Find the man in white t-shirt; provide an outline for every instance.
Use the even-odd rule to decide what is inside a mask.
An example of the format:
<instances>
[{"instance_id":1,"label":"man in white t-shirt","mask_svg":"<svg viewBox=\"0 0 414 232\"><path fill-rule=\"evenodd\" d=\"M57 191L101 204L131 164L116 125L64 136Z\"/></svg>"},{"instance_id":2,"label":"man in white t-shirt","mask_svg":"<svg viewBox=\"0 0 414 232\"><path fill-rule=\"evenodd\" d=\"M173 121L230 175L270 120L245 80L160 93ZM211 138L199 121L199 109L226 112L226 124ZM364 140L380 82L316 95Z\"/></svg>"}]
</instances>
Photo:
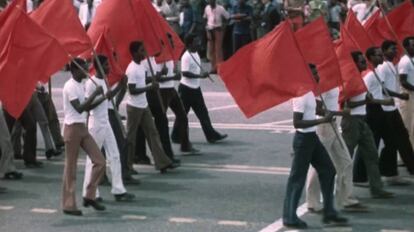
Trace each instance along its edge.
<instances>
[{"instance_id":1,"label":"man in white t-shirt","mask_svg":"<svg viewBox=\"0 0 414 232\"><path fill-rule=\"evenodd\" d=\"M208 53L208 57L211 63L211 73L217 73L217 64L223 61L223 46L222 48L224 33L224 19L230 19L230 15L223 6L216 4L216 0L209 0L209 4L205 8L203 17L207 20L206 27L208 43L207 44Z\"/></svg>"},{"instance_id":2,"label":"man in white t-shirt","mask_svg":"<svg viewBox=\"0 0 414 232\"><path fill-rule=\"evenodd\" d=\"M181 59L181 67L182 77L178 89L182 101L186 112L188 113L191 108L199 120L203 131L208 142L213 143L222 140L227 137L227 134L221 134L213 128L203 96L200 86L200 79L208 78L208 73L201 73L200 62L200 58L196 50L200 47L198 37L192 35L188 35L185 40L185 42L187 49ZM174 134L177 129L181 126L179 121L176 120L172 133Z\"/></svg>"},{"instance_id":3,"label":"man in white t-shirt","mask_svg":"<svg viewBox=\"0 0 414 232\"><path fill-rule=\"evenodd\" d=\"M84 29L88 29L96 13L96 11L97 7L101 4L102 0L84 0L84 2L80 4L79 9L79 13L78 13L81 24L86 28Z\"/></svg>"},{"instance_id":4,"label":"man in white t-shirt","mask_svg":"<svg viewBox=\"0 0 414 232\"><path fill-rule=\"evenodd\" d=\"M90 133L96 142L98 146L104 148L107 160L109 161L111 173L111 182L112 188L111 192L114 196L116 201L130 201L134 199L135 195L127 193L123 183L122 176L120 156L115 137L109 121L109 116L108 111L110 102L109 100L105 100L98 105L92 104L95 106L90 112L88 127ZM86 83L86 98L89 98L98 87L102 87L104 92L108 99L112 99L122 87L118 84L118 88L108 91L106 81L102 78L109 73L109 67L108 58L99 54L94 61L94 66L96 71L96 75L91 77ZM86 159L84 180L83 185L83 195L86 196L87 188L89 184L92 168L92 163L88 156ZM104 74L101 73L96 59L98 59L102 66ZM99 197L99 192L97 189L97 197Z\"/></svg>"},{"instance_id":5,"label":"man in white t-shirt","mask_svg":"<svg viewBox=\"0 0 414 232\"><path fill-rule=\"evenodd\" d=\"M404 55L400 60L398 64L398 70L401 87L402 91L409 94L409 101L400 101L400 110L402 118L407 129L410 137L411 144L414 144L414 37L408 37L403 40L403 45L406 50L408 54Z\"/></svg>"},{"instance_id":6,"label":"man in white t-shirt","mask_svg":"<svg viewBox=\"0 0 414 232\"><path fill-rule=\"evenodd\" d=\"M356 96L352 97L346 100L345 104L351 109L350 116L346 117L343 117L341 124L343 137L351 155L354 155L355 149L358 145L354 160L354 182L364 182L365 180L359 180L356 178L362 178L360 173L356 175L355 170L358 162L362 163L361 158L366 166L366 172L368 176L371 194L372 198L388 198L393 197L392 193L383 190L383 184L381 180L378 163L378 152L375 143L373 134L366 121L366 104L379 103L381 104L383 100L375 99L371 93L364 92ZM357 51L352 53L352 57L360 72L367 70L367 64L362 52ZM371 86L364 78L368 91L372 91L373 90L368 88Z\"/></svg>"},{"instance_id":7,"label":"man in white t-shirt","mask_svg":"<svg viewBox=\"0 0 414 232\"><path fill-rule=\"evenodd\" d=\"M164 144L164 140L169 142L169 136L168 119L166 113L169 106L176 117L176 121L178 121L179 128L173 132L178 132L178 134L172 134L171 137L173 142L180 143L182 152L191 153L196 153L200 150L195 149L192 145L189 139L189 130L187 114L185 110L182 102L175 88L175 82L181 79L180 73L175 73L174 66L174 61L171 60L160 64L155 64L160 74L157 80L160 84L160 92L163 104L164 104L165 110L164 112L159 111L160 117L161 118L158 122L153 110L151 109L154 115L157 128L160 134L161 140Z\"/></svg>"},{"instance_id":8,"label":"man in white t-shirt","mask_svg":"<svg viewBox=\"0 0 414 232\"><path fill-rule=\"evenodd\" d=\"M106 100L106 96L104 96L102 87L99 87L85 100L85 90L82 80L87 77L84 70L87 70L86 62L80 58L75 58L70 65L70 69L73 77L65 83L63 90L64 130L63 135L65 143L65 164L63 176L62 207L65 214L77 216L81 216L82 212L76 206L76 173L78 156L81 148L87 153L92 162L92 171L87 191L83 200L83 205L86 207L92 206L95 210L105 210L105 207L96 201L96 191L99 183L104 174L106 163L104 157L92 136L90 135L86 126L86 112L92 109L97 105ZM83 67L81 69L77 65Z\"/></svg>"},{"instance_id":9,"label":"man in white t-shirt","mask_svg":"<svg viewBox=\"0 0 414 232\"><path fill-rule=\"evenodd\" d=\"M363 24L379 9L376 5L376 2L378 1L368 0L364 0L360 3L358 3L353 6L352 6L351 10L355 13L358 20L362 24Z\"/></svg>"},{"instance_id":10,"label":"man in white t-shirt","mask_svg":"<svg viewBox=\"0 0 414 232\"><path fill-rule=\"evenodd\" d=\"M353 197L353 188L352 177L353 165L351 157L342 136L339 131L337 123L335 121L331 123L319 124L317 127L317 135L327 151L334 165L337 175L336 179L335 198L336 205L339 209L343 209L347 211L366 211L366 207ZM321 210L322 206L320 200L320 184L317 177L317 173L315 169L311 167L308 176L306 188L306 198L307 206L310 212L317 212ZM317 99L317 108L321 111L327 111L331 112L336 116L349 116L350 111L347 108L340 112L339 105L339 86L322 94Z\"/></svg>"},{"instance_id":11,"label":"man in white t-shirt","mask_svg":"<svg viewBox=\"0 0 414 232\"><path fill-rule=\"evenodd\" d=\"M412 145L410 141L408 132L402 120L402 118L396 106L382 106L387 128L393 142L393 147L385 147L381 149L379 165L381 173L385 178L386 182L391 185L405 185L410 184L398 175L397 152L398 151L402 159L406 165L407 169L410 174L414 174L414 153ZM406 93L399 93L399 89L397 87L397 70L393 63L394 59L397 54L397 44L393 41L387 40L382 43L382 49L385 59L379 70L384 79L383 84L390 96L391 96L402 101L407 101L410 96Z\"/></svg>"},{"instance_id":12,"label":"man in white t-shirt","mask_svg":"<svg viewBox=\"0 0 414 232\"><path fill-rule=\"evenodd\" d=\"M154 160L156 169L161 171L161 173L165 173L168 168L175 168L177 167L165 153L161 143L159 134L155 126L151 111L148 106L148 103L145 92L159 88L159 84L155 82L146 86L145 79L147 70L144 63L146 56L146 54L143 43L139 41L132 41L129 48L132 59L131 63L127 66L126 74L128 78L127 114L127 135L128 157L128 167L131 174L134 170L133 167L136 145L136 137L138 128L141 126L150 147Z\"/></svg>"},{"instance_id":13,"label":"man in white t-shirt","mask_svg":"<svg viewBox=\"0 0 414 232\"><path fill-rule=\"evenodd\" d=\"M347 224L348 220L339 216L334 206L334 190L335 168L326 150L316 134L316 126L320 124L333 122L333 113L327 111L324 117L316 119L316 100L314 95L311 91L300 97L294 98L292 102L293 106L293 124L296 130L293 141L293 149L294 151L291 169L286 189L283 212L283 225L290 228L302 229L307 228L307 224L298 217L296 213L306 179L309 166L311 165L317 170L319 179L321 184L321 188L324 201L323 218L324 225L343 224ZM316 66L311 64L310 67L316 80L318 80L318 75L316 70Z\"/></svg>"}]
</instances>

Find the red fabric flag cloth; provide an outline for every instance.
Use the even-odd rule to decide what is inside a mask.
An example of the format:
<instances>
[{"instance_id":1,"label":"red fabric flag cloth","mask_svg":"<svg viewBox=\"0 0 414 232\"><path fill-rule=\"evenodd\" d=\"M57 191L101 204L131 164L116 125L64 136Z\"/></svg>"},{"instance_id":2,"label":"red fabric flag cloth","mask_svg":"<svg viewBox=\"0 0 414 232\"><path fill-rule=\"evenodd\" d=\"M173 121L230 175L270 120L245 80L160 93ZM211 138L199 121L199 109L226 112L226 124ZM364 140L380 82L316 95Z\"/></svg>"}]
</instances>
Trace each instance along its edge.
<instances>
[{"instance_id":1,"label":"red fabric flag cloth","mask_svg":"<svg viewBox=\"0 0 414 232\"><path fill-rule=\"evenodd\" d=\"M367 20L363 26L374 43L374 45L380 47L385 40L395 40L393 35L392 34L388 29L388 27L381 27L380 25L382 22L381 12L382 11L378 10Z\"/></svg>"},{"instance_id":2,"label":"red fabric flag cloth","mask_svg":"<svg viewBox=\"0 0 414 232\"><path fill-rule=\"evenodd\" d=\"M49 76L62 68L69 59L63 47L50 35L34 22L20 9L16 7L11 11L7 21L7 27L0 27L0 38L8 38L6 43L0 45L0 98L4 107L13 117L18 118L28 103L38 81L45 76Z\"/></svg>"},{"instance_id":3,"label":"red fabric flag cloth","mask_svg":"<svg viewBox=\"0 0 414 232\"><path fill-rule=\"evenodd\" d=\"M335 49L339 63L340 67L342 80L342 84L340 90L340 97L339 101L343 102L348 99L364 92L367 90L360 73L351 55L351 52L360 50L357 47L349 37L344 27L341 27L341 39L334 42Z\"/></svg>"},{"instance_id":4,"label":"red fabric flag cloth","mask_svg":"<svg viewBox=\"0 0 414 232\"><path fill-rule=\"evenodd\" d=\"M31 18L40 25L49 33L57 39L71 56L75 57L85 52L91 52L92 44L79 19L71 0L44 0L40 7L38 8L30 14Z\"/></svg>"},{"instance_id":5,"label":"red fabric flag cloth","mask_svg":"<svg viewBox=\"0 0 414 232\"><path fill-rule=\"evenodd\" d=\"M122 79L124 75L124 73L117 62L116 59L115 55L117 54L111 41L108 37L108 36L107 32L103 32L105 33L102 33L97 42L95 46L95 50L97 54L105 55L108 59L110 67L110 72L107 76L110 87ZM91 74L95 74L96 72L95 68L92 66Z\"/></svg>"},{"instance_id":6,"label":"red fabric flag cloth","mask_svg":"<svg viewBox=\"0 0 414 232\"><path fill-rule=\"evenodd\" d=\"M349 36L348 38L352 40L358 46L359 50L365 54L365 51L369 48L373 46L374 46L374 42L370 37L367 32L358 20L355 15L353 11L348 11L348 13L347 17L343 26L344 26ZM342 32L341 35L342 37Z\"/></svg>"},{"instance_id":7,"label":"red fabric flag cloth","mask_svg":"<svg viewBox=\"0 0 414 232\"><path fill-rule=\"evenodd\" d=\"M159 63L171 60L179 60L185 48L183 43L179 37L166 21L155 9L152 4L149 0L132 0L136 1L138 8L134 9L137 14L140 18L139 20L142 25L142 29L148 28L145 31L153 30L151 33L154 33L162 48L160 55L156 57L156 62Z\"/></svg>"},{"instance_id":8,"label":"red fabric flag cloth","mask_svg":"<svg viewBox=\"0 0 414 232\"><path fill-rule=\"evenodd\" d=\"M125 70L132 59L129 50L129 46L131 42L136 40L143 41L148 54L153 55L161 51L161 47L160 40L153 31L150 22L153 19L138 14L138 12L142 12L136 0L104 0L97 9L96 14L87 33L95 45L96 43L103 32L108 29L110 37L113 41L115 46L115 50L119 52L119 63L122 70Z\"/></svg>"},{"instance_id":9,"label":"red fabric flag cloth","mask_svg":"<svg viewBox=\"0 0 414 232\"><path fill-rule=\"evenodd\" d=\"M319 93L315 93L318 95L340 85L341 83L341 73L338 61L332 41L329 30L322 16L316 20L308 24L294 33L299 47L307 63L311 63L316 64L320 78L318 86Z\"/></svg>"},{"instance_id":10,"label":"red fabric flag cloth","mask_svg":"<svg viewBox=\"0 0 414 232\"><path fill-rule=\"evenodd\" d=\"M243 47L229 59L219 65L218 72L230 93L233 97L241 110L247 118L249 118L259 113L284 102L294 97L301 96L310 91L314 91L316 87L316 82L314 81L307 64L297 46L290 24L287 22L282 22L271 32L262 38Z\"/></svg>"},{"instance_id":11,"label":"red fabric flag cloth","mask_svg":"<svg viewBox=\"0 0 414 232\"><path fill-rule=\"evenodd\" d=\"M412 3L410 0L406 0L406 1L388 13L386 16L388 20L391 25L392 29L390 29L388 24L384 17L381 21L379 27L382 28L388 28L388 30L393 30L400 41L403 41L406 37L414 35L414 8Z\"/></svg>"}]
</instances>

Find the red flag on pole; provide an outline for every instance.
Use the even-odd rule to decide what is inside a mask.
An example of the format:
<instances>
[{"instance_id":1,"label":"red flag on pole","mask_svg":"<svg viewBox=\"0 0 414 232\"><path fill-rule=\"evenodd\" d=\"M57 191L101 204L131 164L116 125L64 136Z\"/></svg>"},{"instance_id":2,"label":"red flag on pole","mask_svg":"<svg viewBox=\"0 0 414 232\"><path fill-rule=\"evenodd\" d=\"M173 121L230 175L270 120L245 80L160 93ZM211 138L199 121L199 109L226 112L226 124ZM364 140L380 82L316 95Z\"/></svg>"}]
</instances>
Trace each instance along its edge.
<instances>
[{"instance_id":1,"label":"red flag on pole","mask_svg":"<svg viewBox=\"0 0 414 232\"><path fill-rule=\"evenodd\" d=\"M75 57L85 52L91 53L92 44L89 38L79 20L71 0L44 0L40 7L38 8L30 14L31 18L40 25L49 33L57 39L71 56Z\"/></svg>"},{"instance_id":2,"label":"red flag on pole","mask_svg":"<svg viewBox=\"0 0 414 232\"><path fill-rule=\"evenodd\" d=\"M329 30L322 16L318 18L318 19L308 24L304 27L295 32L295 36L298 42L298 45L307 63L311 63L316 64L320 78L318 86L319 94L327 91L340 85L341 83L341 73L338 61L332 41Z\"/></svg>"},{"instance_id":3,"label":"red flag on pole","mask_svg":"<svg viewBox=\"0 0 414 232\"><path fill-rule=\"evenodd\" d=\"M164 62L170 60L179 60L183 52L185 47L183 43L179 37L169 25L166 21L154 8L149 0L132 0L137 2L136 3L137 8L134 10L138 16L143 30L144 28L146 32L152 30L152 33L156 35L157 40L156 41L160 43L162 48L160 55L156 57L156 62Z\"/></svg>"},{"instance_id":4,"label":"red flag on pole","mask_svg":"<svg viewBox=\"0 0 414 232\"><path fill-rule=\"evenodd\" d=\"M410 0L406 0L406 1L388 13L386 16L388 20L391 25L392 30L388 25L384 18L380 23L379 27L386 31L387 27L389 31L393 30L400 41L401 41L406 37L414 35L414 8Z\"/></svg>"},{"instance_id":5,"label":"red flag on pole","mask_svg":"<svg viewBox=\"0 0 414 232\"><path fill-rule=\"evenodd\" d=\"M143 41L147 52L150 56L160 52L161 50L160 38L158 38L151 26L150 21L153 19L138 14L141 10L136 0L125 0L121 1L115 0L104 0L97 9L96 14L87 33L95 45L96 43L102 33L108 28L111 39L112 38L116 49L119 53L119 63L122 70L125 70L131 60L131 56L129 50L129 46L132 41L138 40Z\"/></svg>"},{"instance_id":6,"label":"red flag on pole","mask_svg":"<svg viewBox=\"0 0 414 232\"><path fill-rule=\"evenodd\" d=\"M360 51L364 52L370 47L374 46L374 43L364 28L358 20L355 15L353 11L348 11L348 14L344 25L343 26L346 30L349 35L346 39L351 39L358 47ZM342 35L344 33L341 33L341 37Z\"/></svg>"},{"instance_id":7,"label":"red flag on pole","mask_svg":"<svg viewBox=\"0 0 414 232\"><path fill-rule=\"evenodd\" d=\"M383 20L381 16L381 12L382 11L378 10L367 20L363 26L373 41L375 46L376 46L380 47L382 44L384 40L394 39L391 33L388 29L388 27L380 27L381 21Z\"/></svg>"},{"instance_id":8,"label":"red flag on pole","mask_svg":"<svg viewBox=\"0 0 414 232\"><path fill-rule=\"evenodd\" d=\"M297 96L301 96L309 91L315 90L316 84L309 69L307 64L297 46L294 35L288 22L283 22L264 37L243 47L234 55L231 58L219 65L218 72L229 91L242 111L248 118Z\"/></svg>"},{"instance_id":9,"label":"red flag on pole","mask_svg":"<svg viewBox=\"0 0 414 232\"><path fill-rule=\"evenodd\" d=\"M95 46L95 50L97 54L105 55L108 59L110 67L110 72L107 76L110 87L122 79L124 75L124 73L120 67L116 60L117 53L115 49L114 48L113 44L108 36L107 32L103 32L99 38ZM92 65L92 69L91 71L93 75L96 71Z\"/></svg>"},{"instance_id":10,"label":"red flag on pole","mask_svg":"<svg viewBox=\"0 0 414 232\"><path fill-rule=\"evenodd\" d=\"M35 88L37 82L45 76L50 76L61 68L68 61L68 57L64 49L53 37L48 34L38 25L30 19L22 9L18 7L11 8L9 16L6 20L6 27L0 27L0 40L6 39L6 43L0 45L0 98L4 107L13 117L18 118L26 106Z\"/></svg>"},{"instance_id":11,"label":"red flag on pole","mask_svg":"<svg viewBox=\"0 0 414 232\"><path fill-rule=\"evenodd\" d=\"M349 33L347 33L345 27L341 27L341 39L334 42L334 44L340 67L342 80L342 84L340 90L340 102L344 102L343 101L360 94L366 91L366 87L363 81L360 73L350 53L354 51L359 51L358 47L349 36Z\"/></svg>"}]
</instances>

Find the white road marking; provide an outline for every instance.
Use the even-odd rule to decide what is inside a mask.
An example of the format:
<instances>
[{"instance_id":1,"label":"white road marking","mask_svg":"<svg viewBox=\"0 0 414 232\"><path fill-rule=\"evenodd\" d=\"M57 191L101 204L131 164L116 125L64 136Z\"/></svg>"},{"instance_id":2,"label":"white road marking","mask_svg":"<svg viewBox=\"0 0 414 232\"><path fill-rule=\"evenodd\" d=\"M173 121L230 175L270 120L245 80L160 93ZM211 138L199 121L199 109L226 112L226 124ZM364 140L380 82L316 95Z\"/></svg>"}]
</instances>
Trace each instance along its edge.
<instances>
[{"instance_id":1,"label":"white road marking","mask_svg":"<svg viewBox=\"0 0 414 232\"><path fill-rule=\"evenodd\" d=\"M138 215L124 215L120 218L127 220L146 220L147 218L146 216Z\"/></svg>"},{"instance_id":2,"label":"white road marking","mask_svg":"<svg viewBox=\"0 0 414 232\"><path fill-rule=\"evenodd\" d=\"M185 218L171 217L173 218L169 218L169 222L178 223L193 223L197 221L196 219L190 218Z\"/></svg>"},{"instance_id":3,"label":"white road marking","mask_svg":"<svg viewBox=\"0 0 414 232\"><path fill-rule=\"evenodd\" d=\"M323 231L332 232L349 232L353 231L351 227L333 227L331 228L324 228Z\"/></svg>"},{"instance_id":4,"label":"white road marking","mask_svg":"<svg viewBox=\"0 0 414 232\"><path fill-rule=\"evenodd\" d=\"M280 230L284 227L282 218L280 218L273 223L269 225L261 230L259 231L262 232L276 232ZM304 214L308 212L307 207L307 203L303 204L297 209L297 213L298 217L300 217L304 215Z\"/></svg>"},{"instance_id":5,"label":"white road marking","mask_svg":"<svg viewBox=\"0 0 414 232\"><path fill-rule=\"evenodd\" d=\"M189 167L207 168L224 169L228 169L247 170L258 170L273 171L286 172L290 172L290 168L284 167L272 167L260 166L240 165L232 165L228 164L222 165L206 164L194 163L185 163L184 166Z\"/></svg>"},{"instance_id":6,"label":"white road marking","mask_svg":"<svg viewBox=\"0 0 414 232\"><path fill-rule=\"evenodd\" d=\"M14 206L0 206L0 210L5 211L14 209Z\"/></svg>"},{"instance_id":7,"label":"white road marking","mask_svg":"<svg viewBox=\"0 0 414 232\"><path fill-rule=\"evenodd\" d=\"M218 221L218 225L236 226L247 226L247 222L243 221L235 221L221 220L223 221Z\"/></svg>"},{"instance_id":8,"label":"white road marking","mask_svg":"<svg viewBox=\"0 0 414 232\"><path fill-rule=\"evenodd\" d=\"M412 232L408 230L398 230L386 229L382 229L381 232Z\"/></svg>"},{"instance_id":9,"label":"white road marking","mask_svg":"<svg viewBox=\"0 0 414 232\"><path fill-rule=\"evenodd\" d=\"M247 170L229 169L211 168L203 168L203 170L219 172L236 173L244 173L257 174L276 175L289 175L289 172L273 171L255 170ZM183 165L183 166L180 167L180 169L199 170L200 170L200 168L194 167L187 167Z\"/></svg>"},{"instance_id":10,"label":"white road marking","mask_svg":"<svg viewBox=\"0 0 414 232\"><path fill-rule=\"evenodd\" d=\"M52 209L40 208L34 208L30 211L36 213L51 214L56 213L57 211L56 209Z\"/></svg>"}]
</instances>

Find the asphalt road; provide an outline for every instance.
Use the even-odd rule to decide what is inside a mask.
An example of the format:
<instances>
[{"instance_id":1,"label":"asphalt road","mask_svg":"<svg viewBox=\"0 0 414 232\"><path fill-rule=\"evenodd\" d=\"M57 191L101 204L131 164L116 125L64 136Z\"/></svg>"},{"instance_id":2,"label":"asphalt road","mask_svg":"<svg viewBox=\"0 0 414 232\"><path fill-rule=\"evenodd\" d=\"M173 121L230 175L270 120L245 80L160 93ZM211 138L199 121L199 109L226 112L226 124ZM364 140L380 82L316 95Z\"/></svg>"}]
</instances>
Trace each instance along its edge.
<instances>
[{"instance_id":1,"label":"asphalt road","mask_svg":"<svg viewBox=\"0 0 414 232\"><path fill-rule=\"evenodd\" d=\"M182 159L182 167L163 175L156 172L152 166L137 166L138 176L142 183L136 186L126 186L129 192L136 194L137 200L131 203L116 203L111 195L109 186L101 186L100 190L108 210L102 213L81 206L80 192L83 179L84 156L79 160L78 177L78 203L84 214L83 218L63 215L60 208L61 181L63 169L63 157L58 157L50 161L45 161L44 169L25 169L21 161L16 162L26 177L21 181L11 181L1 180L0 185L8 188L8 193L0 194L0 232L61 232L96 232L129 231L152 232L221 232L288 231L281 226L282 209L286 183L290 165L291 143L294 131L291 124L291 111L289 102L247 120L237 107L220 80L216 77L214 83L207 80L203 80L202 87L214 126L221 132L229 135L228 140L215 144L208 144L202 133L197 118L190 112L190 131L191 139L195 146L203 152L199 156L185 156L180 154L178 146L174 144L174 149L178 158ZM407 187L386 187L397 194L396 198L387 200L370 200L368 190L363 188L355 188L355 195L371 209L368 213L343 213L351 220L350 227L330 228L321 227L320 216L308 213L302 199L299 215L310 225L309 231L357 231L361 232L414 231L414 188L414 178L407 177L413 184ZM53 98L60 117L62 116L62 100L61 91L68 74L60 73L53 78ZM43 141L39 141L38 150L39 158L44 160ZM408 175L401 167L401 175ZM125 114L124 104L121 109L121 114ZM170 122L175 118L170 114Z\"/></svg>"}]
</instances>

